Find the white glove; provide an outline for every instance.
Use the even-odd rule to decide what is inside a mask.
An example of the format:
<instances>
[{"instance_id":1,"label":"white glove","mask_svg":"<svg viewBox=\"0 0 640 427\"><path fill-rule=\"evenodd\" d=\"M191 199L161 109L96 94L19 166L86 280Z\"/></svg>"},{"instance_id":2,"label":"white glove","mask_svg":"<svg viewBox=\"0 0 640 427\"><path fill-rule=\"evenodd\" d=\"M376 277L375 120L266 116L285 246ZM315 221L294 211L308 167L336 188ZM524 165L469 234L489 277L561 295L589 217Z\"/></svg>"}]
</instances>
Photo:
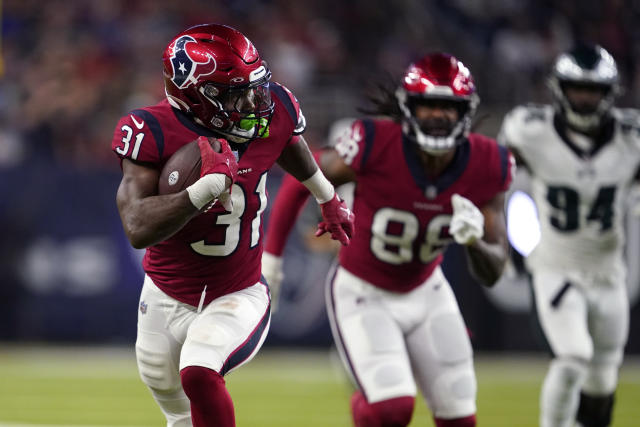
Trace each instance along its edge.
<instances>
[{"instance_id":1,"label":"white glove","mask_svg":"<svg viewBox=\"0 0 640 427\"><path fill-rule=\"evenodd\" d=\"M267 252L263 252L262 259L262 274L266 280L269 286L271 297L271 312L274 313L277 311L279 295L281 286L284 276L282 268L283 262L282 257L271 254Z\"/></svg>"},{"instance_id":2,"label":"white glove","mask_svg":"<svg viewBox=\"0 0 640 427\"><path fill-rule=\"evenodd\" d=\"M472 244L475 240L483 238L484 233L484 217L481 211L469 200L463 197L458 194L454 194L451 198L453 213L449 228L449 232L454 238L457 243L463 245L467 245Z\"/></svg>"}]
</instances>

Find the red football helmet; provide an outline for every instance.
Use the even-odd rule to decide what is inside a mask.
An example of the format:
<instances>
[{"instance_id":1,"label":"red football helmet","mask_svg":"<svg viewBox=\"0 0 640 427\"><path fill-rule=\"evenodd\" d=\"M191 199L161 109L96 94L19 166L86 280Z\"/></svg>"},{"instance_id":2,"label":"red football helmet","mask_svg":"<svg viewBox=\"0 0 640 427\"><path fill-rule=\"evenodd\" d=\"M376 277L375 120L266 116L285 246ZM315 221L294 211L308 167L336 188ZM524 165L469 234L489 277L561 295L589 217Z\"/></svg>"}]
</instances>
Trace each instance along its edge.
<instances>
[{"instance_id":1,"label":"red football helmet","mask_svg":"<svg viewBox=\"0 0 640 427\"><path fill-rule=\"evenodd\" d=\"M163 55L164 78L166 95L172 106L193 115L195 121L234 142L247 142L255 138L268 136L268 127L274 108L269 89L270 71L254 46L242 33L228 26L217 24L207 24L192 27L178 34L167 46Z\"/></svg>"},{"instance_id":2,"label":"red football helmet","mask_svg":"<svg viewBox=\"0 0 640 427\"><path fill-rule=\"evenodd\" d=\"M396 92L398 103L403 115L403 130L406 135L418 144L421 149L428 153L436 155L445 153L452 149L455 145L463 141L468 134L471 126L471 122L479 103L479 99L472 76L468 68L461 62L451 55L443 53L433 53L425 56L408 67L403 77L402 83ZM426 105L440 103L451 102L458 111L458 120L454 123L450 123L444 135L440 132L433 133L427 124L419 122L415 115L415 107L421 104Z\"/></svg>"}]
</instances>

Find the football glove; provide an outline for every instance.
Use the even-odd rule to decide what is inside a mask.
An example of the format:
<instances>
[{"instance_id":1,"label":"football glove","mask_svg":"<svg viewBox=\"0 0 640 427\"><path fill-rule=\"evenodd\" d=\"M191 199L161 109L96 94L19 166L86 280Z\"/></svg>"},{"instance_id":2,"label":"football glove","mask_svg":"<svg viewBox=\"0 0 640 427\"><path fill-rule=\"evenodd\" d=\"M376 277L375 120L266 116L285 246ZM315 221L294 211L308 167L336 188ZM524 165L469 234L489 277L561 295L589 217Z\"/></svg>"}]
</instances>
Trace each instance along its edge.
<instances>
[{"instance_id":1,"label":"football glove","mask_svg":"<svg viewBox=\"0 0 640 427\"><path fill-rule=\"evenodd\" d=\"M274 313L277 311L281 285L284 277L282 267L283 262L282 257L264 251L262 257L262 275L266 280L269 287L271 298L271 312Z\"/></svg>"},{"instance_id":2,"label":"football glove","mask_svg":"<svg viewBox=\"0 0 640 427\"><path fill-rule=\"evenodd\" d=\"M463 197L458 194L454 194L451 198L451 202L453 210L453 215L450 222L449 232L454 238L457 243L463 245L467 245L471 244L478 239L482 238L484 234L484 217L481 211L469 200Z\"/></svg>"},{"instance_id":3,"label":"football glove","mask_svg":"<svg viewBox=\"0 0 640 427\"><path fill-rule=\"evenodd\" d=\"M354 215L344 202L340 199L336 193L331 200L320 205L323 221L318 224L318 229L314 235L319 236L329 232L332 239L337 240L343 245L348 245L353 234L354 230Z\"/></svg>"},{"instance_id":4,"label":"football glove","mask_svg":"<svg viewBox=\"0 0 640 427\"><path fill-rule=\"evenodd\" d=\"M207 211L217 199L227 211L232 211L232 206L230 194L231 186L236 179L238 166L235 156L226 140L222 139L218 140L221 146L221 153L216 153L211 146L207 137L199 137L198 140L201 156L201 168L200 179L186 189L192 203L196 208L201 209L207 205Z\"/></svg>"}]
</instances>

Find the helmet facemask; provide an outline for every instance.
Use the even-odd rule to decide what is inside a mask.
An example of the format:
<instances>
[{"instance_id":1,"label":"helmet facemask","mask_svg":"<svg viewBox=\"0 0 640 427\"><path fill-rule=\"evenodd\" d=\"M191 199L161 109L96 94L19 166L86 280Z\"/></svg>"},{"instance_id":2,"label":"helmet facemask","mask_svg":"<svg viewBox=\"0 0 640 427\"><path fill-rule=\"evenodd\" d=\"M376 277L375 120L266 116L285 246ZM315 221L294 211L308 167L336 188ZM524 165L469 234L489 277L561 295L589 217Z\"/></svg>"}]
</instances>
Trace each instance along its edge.
<instances>
[{"instance_id":1,"label":"helmet facemask","mask_svg":"<svg viewBox=\"0 0 640 427\"><path fill-rule=\"evenodd\" d=\"M424 151L432 155L441 155L448 152L467 137L471 127L471 122L480 101L475 93L469 98L436 96L410 95L402 87L396 93L403 116L403 131L411 139ZM417 118L416 109L419 105L434 108L441 108L445 110L454 107L457 112L457 119L453 120L445 114L440 114L436 117L421 119Z\"/></svg>"},{"instance_id":2,"label":"helmet facemask","mask_svg":"<svg viewBox=\"0 0 640 427\"><path fill-rule=\"evenodd\" d=\"M271 98L269 87L269 79L271 75L265 67L265 74L248 85L236 86L224 86L209 82L200 86L198 90L202 104L206 105L205 109L211 109L211 120L203 125L216 130L232 142L245 143L257 138L264 138L269 136L269 126L274 108L274 103Z\"/></svg>"}]
</instances>

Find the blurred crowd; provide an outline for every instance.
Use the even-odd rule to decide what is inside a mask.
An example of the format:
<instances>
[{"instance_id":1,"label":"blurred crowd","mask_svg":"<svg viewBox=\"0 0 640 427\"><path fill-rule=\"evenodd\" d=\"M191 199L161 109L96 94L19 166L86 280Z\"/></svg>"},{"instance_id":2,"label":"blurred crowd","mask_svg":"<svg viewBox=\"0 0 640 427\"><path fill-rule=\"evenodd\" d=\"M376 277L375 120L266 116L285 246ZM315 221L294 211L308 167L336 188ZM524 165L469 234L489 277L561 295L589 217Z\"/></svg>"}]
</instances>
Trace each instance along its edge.
<instances>
[{"instance_id":1,"label":"blurred crowd","mask_svg":"<svg viewBox=\"0 0 640 427\"><path fill-rule=\"evenodd\" d=\"M626 90L621 104L634 107L640 91L640 73L637 61L640 48L640 0L397 0L392 2L381 0L179 0L6 0L2 2L2 46L3 74L0 83L0 169L28 161L53 163L65 168L119 168L109 146L117 119L131 109L155 103L164 96L161 74L161 53L173 34L198 23L219 22L233 26L251 38L271 67L274 79L287 85L298 97L309 123L307 140L312 144L321 144L332 120L357 114L356 107L364 105L363 90L374 81L398 75L410 60L430 50L444 50L453 53L469 65L477 81L483 108L499 121L500 112L516 103L546 100L545 80L551 60L578 39L600 43L617 58Z\"/></svg>"}]
</instances>

